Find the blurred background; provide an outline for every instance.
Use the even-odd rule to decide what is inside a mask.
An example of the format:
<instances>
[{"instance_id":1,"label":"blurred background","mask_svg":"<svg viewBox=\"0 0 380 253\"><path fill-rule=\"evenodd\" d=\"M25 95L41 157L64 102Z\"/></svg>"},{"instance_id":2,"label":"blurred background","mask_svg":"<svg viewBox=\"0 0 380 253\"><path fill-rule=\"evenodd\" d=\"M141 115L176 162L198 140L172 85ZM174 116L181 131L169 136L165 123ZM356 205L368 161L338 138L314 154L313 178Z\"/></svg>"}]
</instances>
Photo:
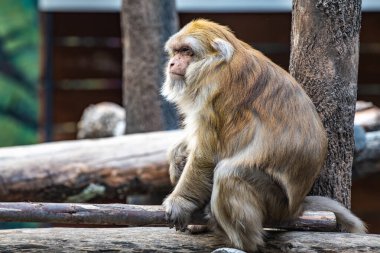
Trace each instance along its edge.
<instances>
[{"instance_id":1,"label":"blurred background","mask_svg":"<svg viewBox=\"0 0 380 253\"><path fill-rule=\"evenodd\" d=\"M36 143L40 140L38 136L39 124L38 116L40 100L38 93L38 89L40 88L41 60L40 56L42 52L41 44L42 38L40 31L41 25L39 21L38 0L14 1L4 0L0 2L0 124L1 128L0 137L0 146L8 146L12 145Z\"/></svg>"},{"instance_id":2,"label":"blurred background","mask_svg":"<svg viewBox=\"0 0 380 253\"><path fill-rule=\"evenodd\" d=\"M120 0L96 1L89 1L37 0L22 0L18 1L2 0L0 6L0 122L2 128L0 135L0 146L7 146L59 140L75 139L77 134L77 124L85 107L105 100L122 105L122 50L120 22ZM237 36L263 52L283 68L288 69L290 48L291 0L262 1L217 1L194 1L177 0L180 27L196 17L207 18L229 26ZM380 24L380 2L375 0L363 0L362 28L361 33L358 91L358 100L366 100L380 106L380 76L377 72L380 68L380 32L378 28Z\"/></svg>"},{"instance_id":3,"label":"blurred background","mask_svg":"<svg viewBox=\"0 0 380 253\"><path fill-rule=\"evenodd\" d=\"M90 105L105 101L123 105L122 91L123 59L120 9L122 0L0 0L0 147L29 144L50 141L55 141L76 139L78 129L77 125L85 108ZM291 0L254 0L250 1L238 0L233 1L223 0L176 0L180 27L195 18L202 17L227 25L233 30L238 37L262 51L283 68L288 69L290 49ZM360 54L358 84L358 100L373 102L372 108L380 105L380 0L363 0L362 26L360 37ZM371 233L380 233L380 204L378 195L380 191L380 172L353 181L352 202L353 210L362 218L371 224L370 229Z\"/></svg>"}]
</instances>

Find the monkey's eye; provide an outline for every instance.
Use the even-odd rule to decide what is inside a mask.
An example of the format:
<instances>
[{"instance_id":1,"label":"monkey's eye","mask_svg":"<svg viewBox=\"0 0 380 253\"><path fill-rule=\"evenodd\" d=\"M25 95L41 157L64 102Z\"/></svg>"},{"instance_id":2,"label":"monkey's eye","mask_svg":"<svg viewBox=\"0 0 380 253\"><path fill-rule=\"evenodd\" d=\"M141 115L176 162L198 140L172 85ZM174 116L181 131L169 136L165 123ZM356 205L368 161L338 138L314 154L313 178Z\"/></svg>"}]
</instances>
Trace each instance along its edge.
<instances>
[{"instance_id":1,"label":"monkey's eye","mask_svg":"<svg viewBox=\"0 0 380 253\"><path fill-rule=\"evenodd\" d=\"M180 52L182 54L184 54L192 56L193 54L192 50L188 47L182 47L177 51Z\"/></svg>"}]
</instances>

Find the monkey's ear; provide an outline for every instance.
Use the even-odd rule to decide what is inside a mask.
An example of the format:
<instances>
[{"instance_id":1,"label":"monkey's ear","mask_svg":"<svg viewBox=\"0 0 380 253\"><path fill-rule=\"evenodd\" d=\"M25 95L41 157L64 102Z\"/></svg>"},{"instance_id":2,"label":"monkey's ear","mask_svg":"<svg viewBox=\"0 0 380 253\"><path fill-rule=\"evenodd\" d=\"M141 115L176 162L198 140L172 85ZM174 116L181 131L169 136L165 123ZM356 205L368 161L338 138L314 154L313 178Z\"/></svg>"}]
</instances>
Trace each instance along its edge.
<instances>
[{"instance_id":1,"label":"monkey's ear","mask_svg":"<svg viewBox=\"0 0 380 253\"><path fill-rule=\"evenodd\" d=\"M234 47L229 42L225 40L220 38L215 38L211 44L214 49L220 53L220 54L224 59L224 60L228 62L232 57L234 52Z\"/></svg>"}]
</instances>

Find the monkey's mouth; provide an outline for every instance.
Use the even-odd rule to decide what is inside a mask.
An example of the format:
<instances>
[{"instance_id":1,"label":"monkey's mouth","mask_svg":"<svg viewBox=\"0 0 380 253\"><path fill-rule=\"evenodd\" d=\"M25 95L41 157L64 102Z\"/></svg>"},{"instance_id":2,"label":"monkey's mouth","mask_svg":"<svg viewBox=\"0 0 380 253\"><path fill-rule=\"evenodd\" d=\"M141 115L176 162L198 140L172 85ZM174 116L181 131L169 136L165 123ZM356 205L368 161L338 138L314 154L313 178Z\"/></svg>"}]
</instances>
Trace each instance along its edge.
<instances>
[{"instance_id":1,"label":"monkey's mouth","mask_svg":"<svg viewBox=\"0 0 380 253\"><path fill-rule=\"evenodd\" d=\"M178 73L170 72L170 77L175 80L179 80L179 79L183 80L185 77L185 75L183 74Z\"/></svg>"},{"instance_id":2,"label":"monkey's mouth","mask_svg":"<svg viewBox=\"0 0 380 253\"><path fill-rule=\"evenodd\" d=\"M173 71L168 72L172 75L184 76L184 74L179 72Z\"/></svg>"}]
</instances>

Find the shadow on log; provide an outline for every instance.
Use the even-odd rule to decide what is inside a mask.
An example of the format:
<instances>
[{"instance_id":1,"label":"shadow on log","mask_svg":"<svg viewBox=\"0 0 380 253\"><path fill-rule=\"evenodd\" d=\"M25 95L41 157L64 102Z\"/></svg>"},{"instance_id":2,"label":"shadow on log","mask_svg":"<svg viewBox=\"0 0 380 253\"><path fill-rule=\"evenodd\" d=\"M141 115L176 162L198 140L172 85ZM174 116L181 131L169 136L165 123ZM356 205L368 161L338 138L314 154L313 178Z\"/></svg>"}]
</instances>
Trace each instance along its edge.
<instances>
[{"instance_id":1,"label":"shadow on log","mask_svg":"<svg viewBox=\"0 0 380 253\"><path fill-rule=\"evenodd\" d=\"M0 231L0 252L6 252L34 251L55 252L98 252L102 251L113 252L178 252L182 253L187 252L211 252L216 249L225 246L226 241L219 238L210 233L195 235L190 235L186 233L177 232L172 229L164 228L153 228L138 228L60 228L26 229L4 230ZM380 252L380 235L365 235L338 233L308 232L269 232L266 241L266 246L259 250L264 253L291 252L327 252L331 253L338 252Z\"/></svg>"}]
</instances>

